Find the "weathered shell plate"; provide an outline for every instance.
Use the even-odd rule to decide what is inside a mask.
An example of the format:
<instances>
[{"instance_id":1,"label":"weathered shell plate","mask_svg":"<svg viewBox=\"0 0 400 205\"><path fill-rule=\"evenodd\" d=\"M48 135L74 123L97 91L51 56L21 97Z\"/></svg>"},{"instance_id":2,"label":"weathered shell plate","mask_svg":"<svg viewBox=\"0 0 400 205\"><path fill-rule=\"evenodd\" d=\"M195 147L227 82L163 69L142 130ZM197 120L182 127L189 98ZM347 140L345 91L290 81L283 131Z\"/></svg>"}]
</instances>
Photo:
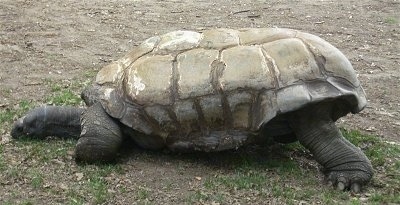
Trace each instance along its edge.
<instances>
[{"instance_id":1,"label":"weathered shell plate","mask_svg":"<svg viewBox=\"0 0 400 205\"><path fill-rule=\"evenodd\" d=\"M344 54L335 47L329 43L322 39L314 35L306 33L299 32L296 37L302 40L309 48L315 55L316 59L320 61L319 63L323 65L325 71L330 75L343 78L350 82L355 87L359 87L360 85L356 75L351 64L348 59L344 55Z\"/></svg>"},{"instance_id":2,"label":"weathered shell plate","mask_svg":"<svg viewBox=\"0 0 400 205\"><path fill-rule=\"evenodd\" d=\"M132 102L135 102L142 105L147 104L152 104L156 103L163 104L170 104L171 100L171 91L170 87L172 79L173 69L173 62L174 58L169 55L159 55L155 56L145 56L139 59L126 69L124 82L123 83L123 89L127 98Z\"/></svg>"},{"instance_id":3,"label":"weathered shell plate","mask_svg":"<svg viewBox=\"0 0 400 205\"><path fill-rule=\"evenodd\" d=\"M178 55L177 58L177 73L179 73L178 85L178 89L179 97L183 99L195 97L209 94L213 92L213 88L210 82L211 82L210 76L211 68L212 63L218 59L219 51L217 50L208 50L199 48L201 49L193 49Z\"/></svg>"}]
</instances>

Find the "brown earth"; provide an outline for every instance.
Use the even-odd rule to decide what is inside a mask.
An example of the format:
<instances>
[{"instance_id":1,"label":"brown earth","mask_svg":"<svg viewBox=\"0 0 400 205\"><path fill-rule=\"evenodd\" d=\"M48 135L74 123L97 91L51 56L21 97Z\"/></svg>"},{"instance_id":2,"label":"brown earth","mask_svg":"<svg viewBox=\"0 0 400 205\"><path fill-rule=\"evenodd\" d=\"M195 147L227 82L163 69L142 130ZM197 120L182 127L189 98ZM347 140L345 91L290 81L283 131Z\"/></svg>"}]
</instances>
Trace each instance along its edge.
<instances>
[{"instance_id":1,"label":"brown earth","mask_svg":"<svg viewBox=\"0 0 400 205\"><path fill-rule=\"evenodd\" d=\"M331 1L327 0L281 1L259 1L245 0L231 1L225 0L215 1L165 0L120 0L108 1L94 0L90 1L10 0L1 0L0 9L0 109L12 109L22 100L27 100L37 104L46 103L45 98L50 92L51 86L48 81L68 86L72 81L88 82L88 77L111 61L117 59L130 49L148 37L180 29L200 30L219 27L237 28L250 27L283 27L297 29L318 35L342 50L352 63L368 96L368 105L360 114L343 117L339 123L343 126L380 136L386 140L400 142L400 15L400 0L359 0ZM9 135L8 130L1 130L3 137ZM169 169L172 165L167 164L163 169Z\"/></svg>"},{"instance_id":2,"label":"brown earth","mask_svg":"<svg viewBox=\"0 0 400 205\"><path fill-rule=\"evenodd\" d=\"M116 60L128 50L150 36L180 29L202 30L207 28L224 27L234 28L251 27L284 27L303 30L320 36L330 42L344 52L354 65L368 97L369 105L361 114L344 118L340 123L346 126L373 133L392 141L399 141L400 127L400 86L400 53L400 24L399 16L400 2L395 0L387 1L332 1L273 1L266 3L251 1L190 1L115 1L111 2L97 1L82 2L78 1L4 1L0 6L1 25L0 46L0 107L11 107L23 99L42 103L50 88L44 84L44 80L63 81L88 81L85 73L98 70L112 60Z\"/></svg>"}]
</instances>

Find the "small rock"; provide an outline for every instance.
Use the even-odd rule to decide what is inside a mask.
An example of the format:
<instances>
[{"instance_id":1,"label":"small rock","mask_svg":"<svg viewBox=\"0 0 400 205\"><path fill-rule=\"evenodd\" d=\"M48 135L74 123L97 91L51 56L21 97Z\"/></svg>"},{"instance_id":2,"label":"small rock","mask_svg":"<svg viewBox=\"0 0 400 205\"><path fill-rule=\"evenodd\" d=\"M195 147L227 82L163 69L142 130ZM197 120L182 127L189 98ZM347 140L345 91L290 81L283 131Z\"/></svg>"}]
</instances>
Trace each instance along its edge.
<instances>
[{"instance_id":1,"label":"small rock","mask_svg":"<svg viewBox=\"0 0 400 205\"><path fill-rule=\"evenodd\" d=\"M367 128L366 131L372 132L376 132L377 130L375 127L371 126Z\"/></svg>"},{"instance_id":2,"label":"small rock","mask_svg":"<svg viewBox=\"0 0 400 205\"><path fill-rule=\"evenodd\" d=\"M112 189L108 189L107 192L111 194L117 193L116 192L116 191Z\"/></svg>"},{"instance_id":3,"label":"small rock","mask_svg":"<svg viewBox=\"0 0 400 205\"><path fill-rule=\"evenodd\" d=\"M0 138L0 145L4 145L9 143L10 141L10 139L8 135L1 135Z\"/></svg>"},{"instance_id":4,"label":"small rock","mask_svg":"<svg viewBox=\"0 0 400 205\"><path fill-rule=\"evenodd\" d=\"M77 181L78 181L82 180L83 176L83 173L75 173L75 174Z\"/></svg>"},{"instance_id":5,"label":"small rock","mask_svg":"<svg viewBox=\"0 0 400 205\"><path fill-rule=\"evenodd\" d=\"M67 190L68 188L68 186L64 184L60 184L60 186L59 187L64 190Z\"/></svg>"}]
</instances>

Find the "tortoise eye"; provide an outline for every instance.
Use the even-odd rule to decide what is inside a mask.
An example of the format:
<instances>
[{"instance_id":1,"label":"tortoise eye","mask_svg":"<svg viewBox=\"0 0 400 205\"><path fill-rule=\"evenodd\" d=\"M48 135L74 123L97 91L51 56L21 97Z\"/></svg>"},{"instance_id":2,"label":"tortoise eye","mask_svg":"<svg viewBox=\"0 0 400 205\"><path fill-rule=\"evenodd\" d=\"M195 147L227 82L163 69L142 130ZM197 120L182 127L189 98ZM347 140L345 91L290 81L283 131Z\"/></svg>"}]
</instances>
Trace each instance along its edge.
<instances>
[{"instance_id":1,"label":"tortoise eye","mask_svg":"<svg viewBox=\"0 0 400 205\"><path fill-rule=\"evenodd\" d=\"M16 128L17 131L22 132L23 131L23 127L21 126L20 126Z\"/></svg>"}]
</instances>

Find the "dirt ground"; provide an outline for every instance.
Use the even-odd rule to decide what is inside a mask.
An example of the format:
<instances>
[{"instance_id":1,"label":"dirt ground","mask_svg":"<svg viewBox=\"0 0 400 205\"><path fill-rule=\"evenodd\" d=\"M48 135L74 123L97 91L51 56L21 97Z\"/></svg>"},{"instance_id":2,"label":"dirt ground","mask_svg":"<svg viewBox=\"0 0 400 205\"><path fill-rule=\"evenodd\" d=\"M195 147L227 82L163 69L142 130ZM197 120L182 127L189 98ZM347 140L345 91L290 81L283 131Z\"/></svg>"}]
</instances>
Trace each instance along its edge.
<instances>
[{"instance_id":1,"label":"dirt ground","mask_svg":"<svg viewBox=\"0 0 400 205\"><path fill-rule=\"evenodd\" d=\"M391 141L400 141L400 70L400 12L400 4L399 0L327 1L252 1L248 0L234 1L198 1L180 0L158 1L141 0L118 1L102 1L98 0L88 1L14 1L2 0L0 7L0 59L0 108L12 107L23 99L44 104L44 96L50 92L44 80L61 81L87 81L85 73L97 70L111 61L119 58L128 50L150 36L180 29L202 30L207 28L224 27L234 28L251 27L284 27L303 30L318 35L327 40L344 52L353 64L357 72L368 97L368 106L362 113L344 118L340 121L342 125L379 135Z\"/></svg>"},{"instance_id":2,"label":"dirt ground","mask_svg":"<svg viewBox=\"0 0 400 205\"><path fill-rule=\"evenodd\" d=\"M380 136L386 140L400 143L400 0L346 0L342 1L320 0L261 1L245 0L230 1L226 0L213 1L199 0L119 0L107 1L99 0L81 1L75 0L61 1L39 0L0 0L0 109L12 109L22 100L27 100L37 104L46 103L45 99L52 86L45 82L59 82L63 85L72 81L86 82L88 74L93 73L111 61L117 59L130 49L145 39L154 35L180 29L200 30L219 27L237 28L250 27L283 27L297 29L318 35L339 48L351 61L368 96L368 106L360 114L343 117L339 123L343 126ZM3 130L2 136L8 135L8 130Z\"/></svg>"}]
</instances>

